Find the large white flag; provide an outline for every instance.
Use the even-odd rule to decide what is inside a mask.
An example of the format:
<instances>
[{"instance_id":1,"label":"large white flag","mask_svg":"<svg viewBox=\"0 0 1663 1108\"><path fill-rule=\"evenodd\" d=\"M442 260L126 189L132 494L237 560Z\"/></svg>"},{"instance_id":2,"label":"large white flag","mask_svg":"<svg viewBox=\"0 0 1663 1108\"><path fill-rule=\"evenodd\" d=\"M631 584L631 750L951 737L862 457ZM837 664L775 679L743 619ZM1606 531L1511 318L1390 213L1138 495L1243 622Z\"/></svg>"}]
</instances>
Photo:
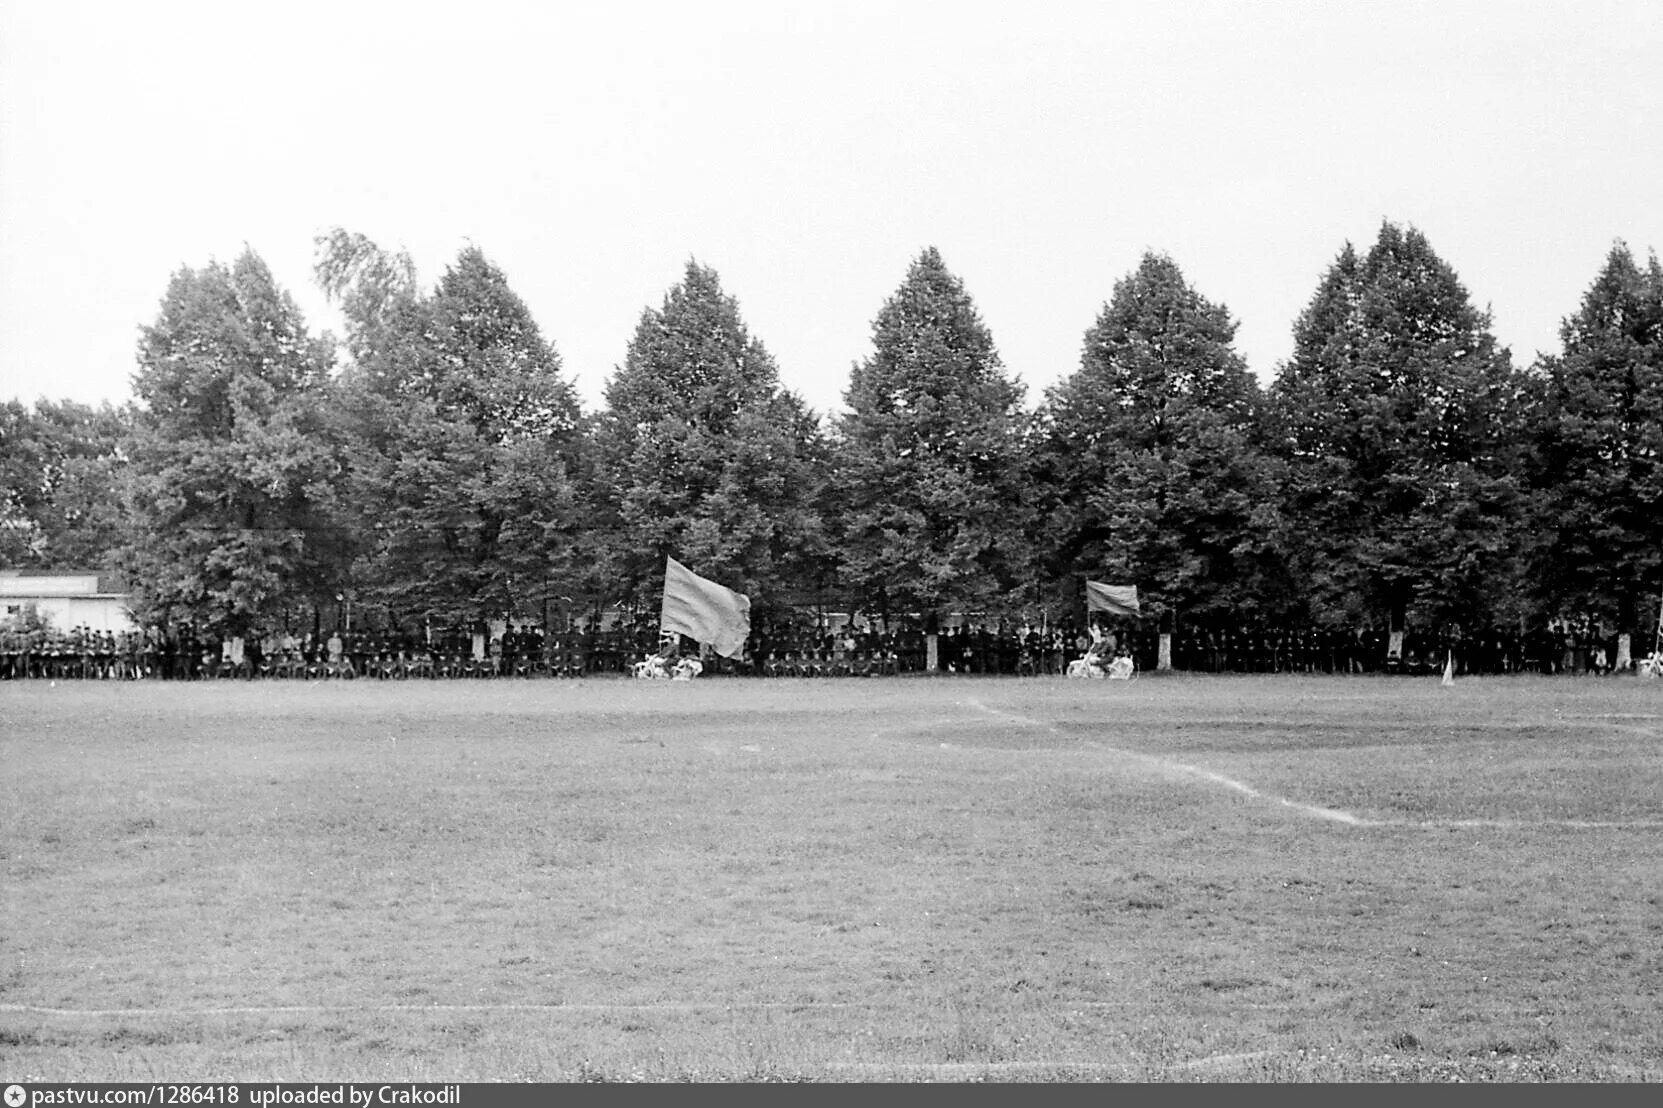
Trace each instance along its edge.
<instances>
[{"instance_id":1,"label":"large white flag","mask_svg":"<svg viewBox=\"0 0 1663 1108\"><path fill-rule=\"evenodd\" d=\"M750 632L750 602L748 597L695 574L673 558L667 558L666 575L661 611L660 631L681 633L710 646L718 655L740 660Z\"/></svg>"}]
</instances>

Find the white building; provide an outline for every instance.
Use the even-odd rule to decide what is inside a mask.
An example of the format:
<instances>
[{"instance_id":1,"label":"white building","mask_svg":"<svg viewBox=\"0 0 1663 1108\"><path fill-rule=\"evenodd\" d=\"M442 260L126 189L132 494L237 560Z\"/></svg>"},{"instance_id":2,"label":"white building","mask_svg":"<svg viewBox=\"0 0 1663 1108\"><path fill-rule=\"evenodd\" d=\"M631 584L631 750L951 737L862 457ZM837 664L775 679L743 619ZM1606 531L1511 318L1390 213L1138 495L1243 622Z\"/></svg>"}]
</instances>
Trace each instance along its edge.
<instances>
[{"instance_id":1,"label":"white building","mask_svg":"<svg viewBox=\"0 0 1663 1108\"><path fill-rule=\"evenodd\" d=\"M21 619L31 610L57 631L65 632L82 625L94 631L119 633L137 629L127 607L127 593L112 590L110 582L93 573L0 569L0 618L8 621Z\"/></svg>"}]
</instances>

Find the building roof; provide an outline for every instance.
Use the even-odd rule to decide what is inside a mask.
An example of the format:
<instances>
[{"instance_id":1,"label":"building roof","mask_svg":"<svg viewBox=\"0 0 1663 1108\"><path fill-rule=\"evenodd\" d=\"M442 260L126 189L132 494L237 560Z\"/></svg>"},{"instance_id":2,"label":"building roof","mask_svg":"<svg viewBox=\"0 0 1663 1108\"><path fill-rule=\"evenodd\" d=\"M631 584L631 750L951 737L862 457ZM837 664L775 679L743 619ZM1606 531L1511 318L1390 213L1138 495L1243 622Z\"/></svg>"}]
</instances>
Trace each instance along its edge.
<instances>
[{"instance_id":1,"label":"building roof","mask_svg":"<svg viewBox=\"0 0 1663 1108\"><path fill-rule=\"evenodd\" d=\"M34 598L80 596L118 596L127 593L126 582L116 575L87 570L62 570L31 568L0 569L0 596Z\"/></svg>"}]
</instances>

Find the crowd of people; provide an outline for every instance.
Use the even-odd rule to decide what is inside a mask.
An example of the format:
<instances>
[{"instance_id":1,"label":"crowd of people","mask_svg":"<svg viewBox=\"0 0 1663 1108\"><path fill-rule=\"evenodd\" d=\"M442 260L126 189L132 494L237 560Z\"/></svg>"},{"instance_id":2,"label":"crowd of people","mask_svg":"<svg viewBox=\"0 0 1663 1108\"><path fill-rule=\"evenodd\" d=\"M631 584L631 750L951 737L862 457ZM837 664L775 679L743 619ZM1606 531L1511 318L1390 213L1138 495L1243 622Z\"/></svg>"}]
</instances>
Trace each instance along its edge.
<instances>
[{"instance_id":1,"label":"crowd of people","mask_svg":"<svg viewBox=\"0 0 1663 1108\"><path fill-rule=\"evenodd\" d=\"M394 679L535 676L579 676L588 671L587 652L576 636L546 635L536 627L510 627L500 634L454 630L431 636L394 632L269 633L247 636L214 636L187 625L113 633L79 627L60 633L45 628L0 630L0 678L204 680L222 678L343 679L366 678Z\"/></svg>"},{"instance_id":2,"label":"crowd of people","mask_svg":"<svg viewBox=\"0 0 1663 1108\"><path fill-rule=\"evenodd\" d=\"M390 629L277 632L228 637L209 635L189 625L114 633L81 626L60 632L41 626L0 628L0 679L420 679L574 677L596 674L630 674L652 659L697 659L702 673L789 677L882 677L928 671L930 637L921 628L887 629L856 621L833 626L806 618L756 627L739 661L703 653L689 641L666 650L654 624L644 617L621 627L547 631L531 622L412 632ZM1276 626L1246 622L1177 628L1170 638L1170 663L1175 670L1210 673L1440 674L1451 661L1460 674L1609 673L1615 661L1615 638L1589 620L1551 622L1529 631L1507 628L1408 630L1395 638L1379 627ZM1088 655L1104 670L1123 657L1135 673L1158 669L1160 641L1151 621L1118 620L1087 625L1070 621L1038 627L972 623L941 629L935 640L937 673L1059 677Z\"/></svg>"}]
</instances>

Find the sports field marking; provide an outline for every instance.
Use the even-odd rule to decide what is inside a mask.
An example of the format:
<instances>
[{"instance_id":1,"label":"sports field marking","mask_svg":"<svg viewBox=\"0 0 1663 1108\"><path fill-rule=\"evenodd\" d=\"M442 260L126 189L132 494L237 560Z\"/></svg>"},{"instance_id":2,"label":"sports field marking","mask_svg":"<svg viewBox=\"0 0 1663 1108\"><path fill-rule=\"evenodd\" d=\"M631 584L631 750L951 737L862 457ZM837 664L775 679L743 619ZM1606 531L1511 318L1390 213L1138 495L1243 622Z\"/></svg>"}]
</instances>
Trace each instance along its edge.
<instances>
[{"instance_id":1,"label":"sports field marking","mask_svg":"<svg viewBox=\"0 0 1663 1108\"><path fill-rule=\"evenodd\" d=\"M525 1004L439 1004L239 1006L191 1008L160 1007L146 1008L71 1009L19 1004L0 1004L0 1012L71 1018L129 1018L155 1016L169 1017L419 1013L423 1014L605 1012L665 1012L807 1010L836 1010L874 1007L863 1003L807 1001L803 1002L710 1002Z\"/></svg>"},{"instance_id":2,"label":"sports field marking","mask_svg":"<svg viewBox=\"0 0 1663 1108\"><path fill-rule=\"evenodd\" d=\"M1358 816L1345 810L1305 804L1259 790L1243 782L1203 767L1162 758L1138 751L1091 742L1091 747L1171 772L1200 778L1233 790L1251 798L1286 807L1311 817L1363 828L1395 828L1467 830L1523 830L1557 828L1576 830L1611 830L1634 831L1663 830L1663 820L1645 819L1618 821L1565 819L1448 819L1442 820L1372 819ZM971 699L965 702L985 714L1042 729L1057 735L1066 735L1061 729L1047 722L992 708L977 700Z\"/></svg>"},{"instance_id":3,"label":"sports field marking","mask_svg":"<svg viewBox=\"0 0 1663 1108\"><path fill-rule=\"evenodd\" d=\"M803 1012L893 1009L896 1002L890 998L856 1001L662 1002L649 1003L595 1002L565 1004L493 1003L464 1004L308 1005L189 1007L67 1008L25 1004L0 1004L0 1014L30 1015L58 1019L129 1019L146 1017L293 1016L340 1015L434 1015L512 1013L545 1014L724 1012L798 1011ZM1149 1009L1147 1001L1076 999L1058 999L1046 1005L1046 1010L1128 1011L1146 1015ZM1462 1005L1467 1015L1516 1016L1541 1015L1543 1010L1529 1004ZM1234 1012L1281 1012L1287 1010L1284 1002L1225 999L1215 998L1216 1007ZM1646 1004L1624 1004L1613 1001L1604 1005L1608 1011L1624 1015L1651 1014L1653 1007ZM1236 1055L1220 1055L1211 1060L1235 1060Z\"/></svg>"},{"instance_id":4,"label":"sports field marking","mask_svg":"<svg viewBox=\"0 0 1663 1108\"><path fill-rule=\"evenodd\" d=\"M1096 748L1173 773L1200 778L1228 788L1254 799L1277 804L1308 816L1354 826L1371 826L1375 824L1343 810L1299 803L1289 799L1260 791L1245 783L1208 769L1124 748L1093 744ZM992 708L977 700L971 699L966 702L983 713L1061 735L1062 731L1052 724Z\"/></svg>"},{"instance_id":5,"label":"sports field marking","mask_svg":"<svg viewBox=\"0 0 1663 1108\"><path fill-rule=\"evenodd\" d=\"M1379 822L1364 819L1344 810L1305 804L1272 794L1265 793L1237 780L1204 768L1155 758L1148 755L1139 756L1222 785L1252 798L1275 803L1315 818L1325 819L1352 826L1378 826Z\"/></svg>"},{"instance_id":6,"label":"sports field marking","mask_svg":"<svg viewBox=\"0 0 1663 1108\"><path fill-rule=\"evenodd\" d=\"M1656 721L1663 720L1663 715L1653 714L1627 713L1601 713L1588 715L1570 715L1562 718L1575 719L1580 718L1606 720L1649 720Z\"/></svg>"},{"instance_id":7,"label":"sports field marking","mask_svg":"<svg viewBox=\"0 0 1663 1108\"><path fill-rule=\"evenodd\" d=\"M1084 1071L1133 1073L1149 1068L1129 1063L1092 1061L1038 1060L1031 1061L915 1063L853 1062L827 1062L825 1068L842 1071L896 1071L913 1073L966 1074L1011 1072ZM1187 1068L1257 1061L1287 1053L1283 1051L1260 1050L1248 1052L1220 1054L1175 1061L1169 1064L1178 1068Z\"/></svg>"},{"instance_id":8,"label":"sports field marking","mask_svg":"<svg viewBox=\"0 0 1663 1108\"><path fill-rule=\"evenodd\" d=\"M818 1001L698 1002L530 1004L526 1003L232 1006L191 1008L185 1007L67 1008L22 1004L0 1004L0 1014L21 1014L70 1019L112 1019L154 1017L276 1016L419 1014L535 1013L539 1014L628 1012L649 1014L654 1012L839 1011L894 1007L891 999L852 1002ZM1146 1009L1147 1005L1128 1001L1073 999L1054 1003L1055 1008L1102 1010ZM1267 1010L1281 1006L1266 1002L1237 1002L1233 1009Z\"/></svg>"},{"instance_id":9,"label":"sports field marking","mask_svg":"<svg viewBox=\"0 0 1663 1108\"><path fill-rule=\"evenodd\" d=\"M1598 820L1554 819L1524 820L1516 819L1451 819L1427 821L1401 820L1374 821L1373 826L1394 827L1418 827L1423 828L1524 830L1536 828L1554 828L1608 830L1663 830L1663 820L1602 821Z\"/></svg>"},{"instance_id":10,"label":"sports field marking","mask_svg":"<svg viewBox=\"0 0 1663 1108\"><path fill-rule=\"evenodd\" d=\"M967 1075L971 1073L1047 1073L1054 1070L1077 1070L1092 1073L1134 1073L1139 1067L1125 1061L826 1061L825 1068L843 1073L939 1073L943 1075Z\"/></svg>"},{"instance_id":11,"label":"sports field marking","mask_svg":"<svg viewBox=\"0 0 1663 1108\"><path fill-rule=\"evenodd\" d=\"M1663 717L1654 715L1615 713L1558 716L1559 719L1591 722L1609 729L1635 734L1650 738L1663 738L1663 726L1658 723Z\"/></svg>"}]
</instances>

